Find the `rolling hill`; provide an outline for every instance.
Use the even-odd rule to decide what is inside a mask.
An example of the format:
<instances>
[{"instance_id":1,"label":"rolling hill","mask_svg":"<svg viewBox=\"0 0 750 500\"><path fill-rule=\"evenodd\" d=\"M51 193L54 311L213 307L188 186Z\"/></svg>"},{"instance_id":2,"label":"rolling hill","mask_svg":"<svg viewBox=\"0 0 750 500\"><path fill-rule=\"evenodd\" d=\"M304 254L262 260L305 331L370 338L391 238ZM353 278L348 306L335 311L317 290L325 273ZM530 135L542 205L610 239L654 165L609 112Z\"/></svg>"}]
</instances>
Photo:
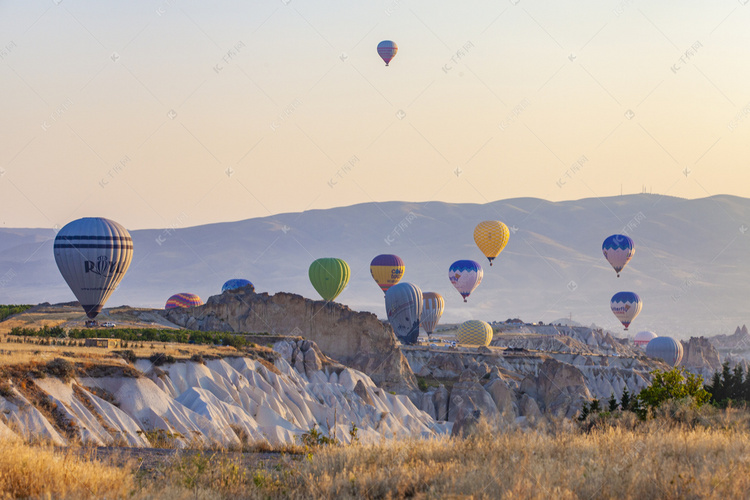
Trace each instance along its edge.
<instances>
[{"instance_id":1,"label":"rolling hill","mask_svg":"<svg viewBox=\"0 0 750 500\"><path fill-rule=\"evenodd\" d=\"M748 323L747 299L750 294L750 267L746 258L750 249L750 199L722 195L692 200L648 194L558 202L529 198L508 199L484 204L467 204L390 202L373 203L177 229L132 230L135 252L132 266L108 304L160 308L172 293L187 291L206 297L218 293L226 278L248 277L260 292L286 291L317 297L306 276L310 261L330 255L346 259L353 270L350 285L336 300L356 309L369 310L385 318L382 293L369 274L369 261L379 253L396 253L404 259L407 267L404 280L417 284L422 290L440 292L446 299L445 322L458 322L469 319L498 320L513 317L546 322L571 315L579 324L596 324L621 333L622 328L608 309L610 296L623 289L637 292L644 301L644 309L631 327L633 332L643 329L683 337L731 333L738 324ZM50 229L0 229L0 303L64 302L74 299L53 262L52 243L55 233ZM491 268L473 243L473 225L485 219L502 219L511 229L510 242ZM465 305L446 277L453 260L472 258L484 266L484 280ZM618 279L601 254L601 243L606 236L620 232L628 233L637 244L636 255Z\"/></svg>"}]
</instances>

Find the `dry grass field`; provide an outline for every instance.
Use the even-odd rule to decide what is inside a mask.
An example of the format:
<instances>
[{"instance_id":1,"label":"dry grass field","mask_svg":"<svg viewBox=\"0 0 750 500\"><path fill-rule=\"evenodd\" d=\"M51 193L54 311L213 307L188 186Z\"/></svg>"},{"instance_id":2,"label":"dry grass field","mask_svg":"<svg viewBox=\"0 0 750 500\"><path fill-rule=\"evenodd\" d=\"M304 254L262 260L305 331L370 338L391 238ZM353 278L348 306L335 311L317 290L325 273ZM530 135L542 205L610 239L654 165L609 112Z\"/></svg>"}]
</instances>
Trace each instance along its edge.
<instances>
[{"instance_id":1,"label":"dry grass field","mask_svg":"<svg viewBox=\"0 0 750 500\"><path fill-rule=\"evenodd\" d=\"M314 447L296 455L285 454L268 465L244 462L225 453L185 454L165 460L155 473L144 474L136 460L120 467L86 458L87 454L14 443L0 443L0 489L7 497L102 498L163 498L167 499L212 498L497 498L569 499L616 498L636 499L667 498L747 499L750 494L750 447L747 412L708 410L711 415L692 415L684 422L662 416L642 424L626 418L617 424L597 426L586 432L570 422L545 425L533 430L508 429L496 433L484 425L471 438L457 439L389 441L382 444Z\"/></svg>"},{"instance_id":2,"label":"dry grass field","mask_svg":"<svg viewBox=\"0 0 750 500\"><path fill-rule=\"evenodd\" d=\"M121 350L91 347L40 345L28 343L21 343L9 342L9 338L14 341L16 337L0 335L0 366L17 365L32 363L45 363L56 358L64 358L70 361L87 362L94 362L102 364L122 364L121 358L113 354L113 350ZM155 353L159 353L173 357L177 360L190 358L194 355L213 357L222 357L243 354L230 346L222 346L155 342L141 343L129 343L128 350L132 350L138 358L147 358Z\"/></svg>"}]
</instances>

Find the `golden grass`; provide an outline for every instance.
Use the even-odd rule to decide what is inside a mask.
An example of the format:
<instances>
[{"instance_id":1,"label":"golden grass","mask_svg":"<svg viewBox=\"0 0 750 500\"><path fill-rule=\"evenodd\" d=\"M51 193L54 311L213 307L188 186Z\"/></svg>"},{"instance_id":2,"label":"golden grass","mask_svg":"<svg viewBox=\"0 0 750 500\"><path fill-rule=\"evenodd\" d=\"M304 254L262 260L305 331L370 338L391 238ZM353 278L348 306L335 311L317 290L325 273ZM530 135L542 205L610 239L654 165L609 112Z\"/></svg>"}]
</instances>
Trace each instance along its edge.
<instances>
[{"instance_id":1,"label":"golden grass","mask_svg":"<svg viewBox=\"0 0 750 500\"><path fill-rule=\"evenodd\" d=\"M313 498L334 497L340 498L437 497L467 496L478 498L514 497L527 498L747 498L750 493L750 437L746 431L716 431L703 428L689 429L665 429L657 427L636 431L610 427L590 434L537 432L492 434L487 432L468 440L405 441L373 446L327 449L319 453L295 475L292 490Z\"/></svg>"},{"instance_id":2,"label":"golden grass","mask_svg":"<svg viewBox=\"0 0 750 500\"><path fill-rule=\"evenodd\" d=\"M138 358L147 358L156 353L162 353L181 360L187 359L196 354L209 357L214 356L223 356L242 355L241 352L230 346L221 346L194 344L187 344L156 342L143 342L144 348L133 347L136 343L139 347L142 342L128 342L128 347L123 349L111 349L92 347L64 346L49 346L26 343L12 342L19 337L0 335L0 366L17 365L39 362L46 362L58 358L63 358L73 361L84 361L101 362L106 364L119 363L111 351L118 350L132 350ZM259 345L258 349L263 349Z\"/></svg>"},{"instance_id":3,"label":"golden grass","mask_svg":"<svg viewBox=\"0 0 750 500\"><path fill-rule=\"evenodd\" d=\"M366 498L530 498L534 499L615 498L635 499L668 498L747 499L750 495L750 438L745 421L741 430L734 424L721 428L691 427L657 420L629 429L627 425L609 426L585 434L571 425L548 429L492 433L487 426L471 439L454 439L389 441L381 444L321 448L302 458L285 458L272 467L243 468L238 462L219 455L175 463L164 471L164 481L143 483L138 493L144 497L176 498Z\"/></svg>"},{"instance_id":4,"label":"golden grass","mask_svg":"<svg viewBox=\"0 0 750 500\"><path fill-rule=\"evenodd\" d=\"M17 440L0 440L0 498L58 498L93 499L106 498L111 499L126 498L133 492L134 486L133 476L130 468L120 468L106 465L98 461L83 457L70 450L62 450L44 446L32 446L24 444Z\"/></svg>"},{"instance_id":5,"label":"golden grass","mask_svg":"<svg viewBox=\"0 0 750 500\"><path fill-rule=\"evenodd\" d=\"M692 426L662 418L639 424L633 421L603 426L584 433L570 421L534 429L492 432L488 426L480 426L478 433L468 439L396 440L377 444L314 448L306 455L253 455L217 452L187 453L168 458L154 473L135 472L130 464L117 468L74 452L10 442L0 442L0 498L36 497L71 498L254 498L516 498L531 499L618 498L633 499L668 498L747 499L750 495L750 451L749 414L731 413L712 416L712 427Z\"/></svg>"}]
</instances>

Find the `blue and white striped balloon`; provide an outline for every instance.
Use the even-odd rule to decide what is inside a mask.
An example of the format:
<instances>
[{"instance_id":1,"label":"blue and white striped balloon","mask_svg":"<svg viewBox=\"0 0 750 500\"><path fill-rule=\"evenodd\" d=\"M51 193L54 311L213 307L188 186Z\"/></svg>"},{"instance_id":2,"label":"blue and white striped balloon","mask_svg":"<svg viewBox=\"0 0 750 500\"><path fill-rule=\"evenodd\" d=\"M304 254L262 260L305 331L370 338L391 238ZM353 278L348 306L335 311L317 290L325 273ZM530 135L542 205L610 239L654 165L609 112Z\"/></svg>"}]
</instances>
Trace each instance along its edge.
<instances>
[{"instance_id":1,"label":"blue and white striped balloon","mask_svg":"<svg viewBox=\"0 0 750 500\"><path fill-rule=\"evenodd\" d=\"M130 235L126 229L116 222L103 218L83 218L68 223L57 234L54 244L54 256L60 272L78 300L89 318L95 318L101 310L124 276L132 260L133 250L133 243Z\"/></svg>"}]
</instances>

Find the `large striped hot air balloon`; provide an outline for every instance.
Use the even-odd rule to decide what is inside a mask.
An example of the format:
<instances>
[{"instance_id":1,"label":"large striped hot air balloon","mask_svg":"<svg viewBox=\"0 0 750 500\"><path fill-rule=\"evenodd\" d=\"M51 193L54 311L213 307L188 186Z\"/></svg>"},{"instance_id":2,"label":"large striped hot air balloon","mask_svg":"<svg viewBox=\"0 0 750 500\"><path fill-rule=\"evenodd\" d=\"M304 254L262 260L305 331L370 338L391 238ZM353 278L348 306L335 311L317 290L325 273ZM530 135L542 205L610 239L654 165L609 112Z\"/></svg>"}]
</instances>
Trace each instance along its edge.
<instances>
[{"instance_id":1,"label":"large striped hot air balloon","mask_svg":"<svg viewBox=\"0 0 750 500\"><path fill-rule=\"evenodd\" d=\"M203 301L198 295L191 293L184 292L182 293L174 294L168 299L165 305L165 309L184 308L196 307L203 305Z\"/></svg>"},{"instance_id":2,"label":"large striped hot air balloon","mask_svg":"<svg viewBox=\"0 0 750 500\"><path fill-rule=\"evenodd\" d=\"M474 231L474 238L475 242L484 255L488 258L491 267L494 260L504 248L508 242L510 234L508 227L503 223L499 221L483 221L477 225Z\"/></svg>"},{"instance_id":3,"label":"large striped hot air balloon","mask_svg":"<svg viewBox=\"0 0 750 500\"><path fill-rule=\"evenodd\" d=\"M388 254L383 254L375 257L372 261L370 267L371 275L384 293L392 286L400 281L405 271L405 265L402 259L396 255Z\"/></svg>"},{"instance_id":4,"label":"large striped hot air balloon","mask_svg":"<svg viewBox=\"0 0 750 500\"><path fill-rule=\"evenodd\" d=\"M377 51L380 56L386 64L384 65L389 66L389 62L394 58L398 50L398 47L395 42L388 40L384 40L379 43L377 47Z\"/></svg>"},{"instance_id":5,"label":"large striped hot air balloon","mask_svg":"<svg viewBox=\"0 0 750 500\"><path fill-rule=\"evenodd\" d=\"M657 337L651 340L646 347L646 356L659 358L672 367L676 366L681 362L683 355L683 347L681 342L671 337L665 337Z\"/></svg>"},{"instance_id":6,"label":"large striped hot air balloon","mask_svg":"<svg viewBox=\"0 0 750 500\"><path fill-rule=\"evenodd\" d=\"M423 296L421 290L417 286L407 282L403 282L395 285L388 289L385 295L385 303L388 319L396 335L401 342L405 344L416 344L419 334L420 318L423 308Z\"/></svg>"},{"instance_id":7,"label":"large striped hot air balloon","mask_svg":"<svg viewBox=\"0 0 750 500\"><path fill-rule=\"evenodd\" d=\"M449 269L449 278L451 282L464 299L464 302L467 302L467 298L476 287L481 283L483 276L483 271L481 266L476 262L472 260L460 260L453 263Z\"/></svg>"},{"instance_id":8,"label":"large striped hot air balloon","mask_svg":"<svg viewBox=\"0 0 750 500\"><path fill-rule=\"evenodd\" d=\"M642 302L639 296L632 292L618 292L612 297L610 305L612 311L620 322L621 322L627 331L630 324L639 314L642 308Z\"/></svg>"},{"instance_id":9,"label":"large striped hot air balloon","mask_svg":"<svg viewBox=\"0 0 750 500\"><path fill-rule=\"evenodd\" d=\"M493 329L488 323L477 320L470 320L462 323L456 335L459 344L463 345L484 346L488 346L492 340L493 336Z\"/></svg>"},{"instance_id":10,"label":"large striped hot air balloon","mask_svg":"<svg viewBox=\"0 0 750 500\"><path fill-rule=\"evenodd\" d=\"M350 276L350 267L343 259L335 258L321 258L316 260L310 265L309 272L309 278L313 286L325 301L332 301L344 290L348 283Z\"/></svg>"},{"instance_id":11,"label":"large striped hot air balloon","mask_svg":"<svg viewBox=\"0 0 750 500\"><path fill-rule=\"evenodd\" d=\"M89 318L95 318L101 310L124 276L132 260L133 246L131 236L125 228L116 222L103 218L83 218L68 223L57 234L53 247L55 259L60 272L78 300Z\"/></svg>"},{"instance_id":12,"label":"large striped hot air balloon","mask_svg":"<svg viewBox=\"0 0 750 500\"><path fill-rule=\"evenodd\" d=\"M633 240L627 236L619 234L614 234L605 239L602 245L602 250L605 257L614 269L619 277L621 271L626 266L633 256L635 251L635 246Z\"/></svg>"},{"instance_id":13,"label":"large striped hot air balloon","mask_svg":"<svg viewBox=\"0 0 750 500\"><path fill-rule=\"evenodd\" d=\"M254 291L254 286L249 280L245 279L230 279L223 284L221 291L223 293L229 290L234 290L246 287L250 287L250 291Z\"/></svg>"},{"instance_id":14,"label":"large striped hot air balloon","mask_svg":"<svg viewBox=\"0 0 750 500\"><path fill-rule=\"evenodd\" d=\"M420 323L429 337L432 334L438 323L444 311L445 306L445 302L443 298L440 294L432 292L425 292L423 295L423 309L420 319Z\"/></svg>"}]
</instances>

